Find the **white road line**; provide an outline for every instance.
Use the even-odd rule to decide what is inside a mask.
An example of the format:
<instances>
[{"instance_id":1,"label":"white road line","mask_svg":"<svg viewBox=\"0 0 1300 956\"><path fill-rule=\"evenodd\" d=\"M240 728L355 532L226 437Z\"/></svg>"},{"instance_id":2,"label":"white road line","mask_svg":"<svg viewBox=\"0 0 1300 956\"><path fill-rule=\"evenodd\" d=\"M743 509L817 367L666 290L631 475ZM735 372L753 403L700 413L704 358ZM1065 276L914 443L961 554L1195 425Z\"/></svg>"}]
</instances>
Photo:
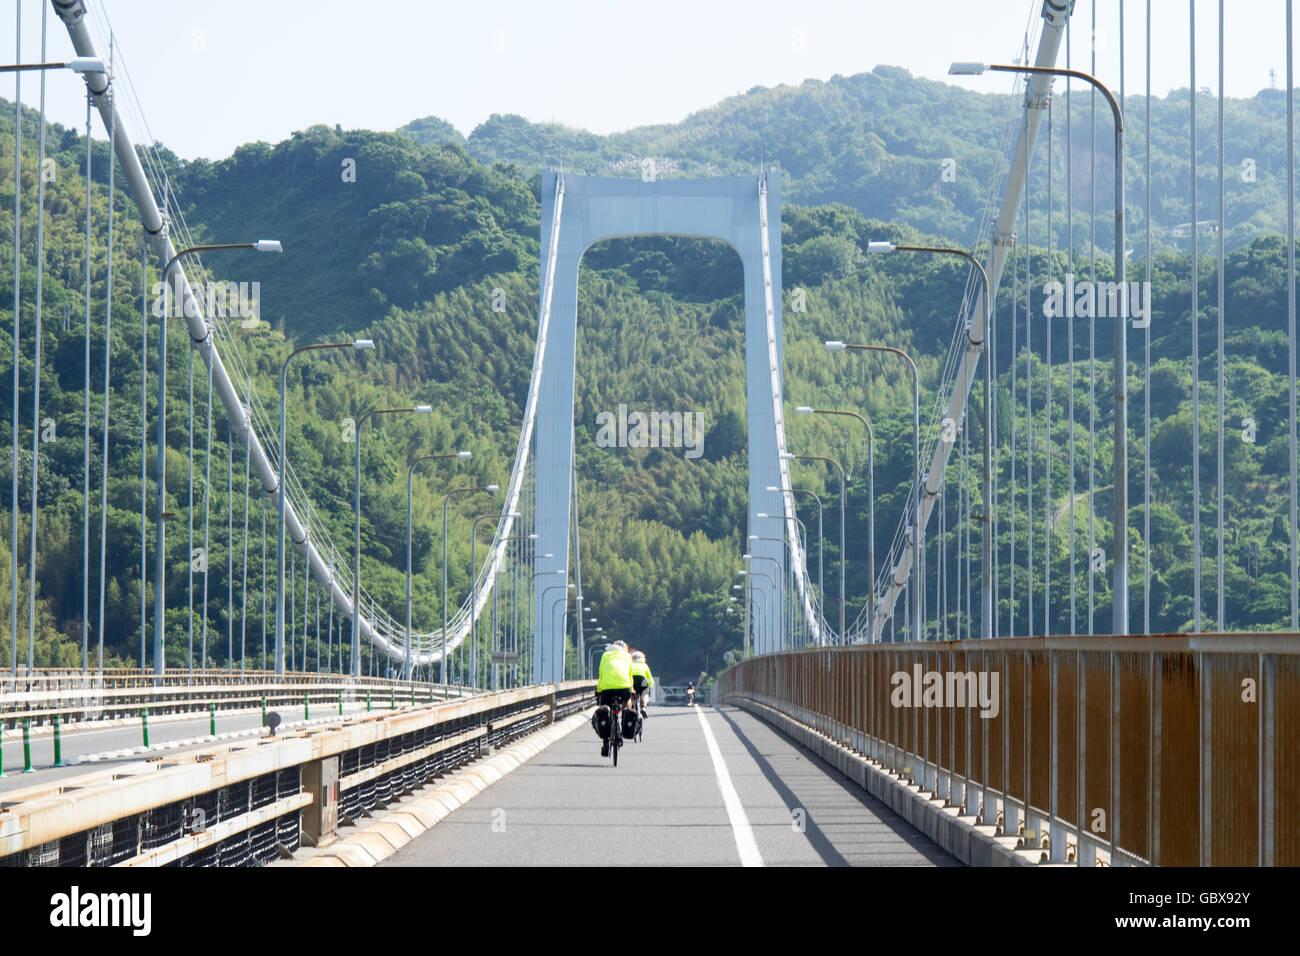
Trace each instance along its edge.
<instances>
[{"instance_id":1,"label":"white road line","mask_svg":"<svg viewBox=\"0 0 1300 956\"><path fill-rule=\"evenodd\" d=\"M715 770L718 785L724 801L742 865L760 867L764 865L755 840L752 829L731 779L718 745L701 708L695 707Z\"/></svg>"}]
</instances>

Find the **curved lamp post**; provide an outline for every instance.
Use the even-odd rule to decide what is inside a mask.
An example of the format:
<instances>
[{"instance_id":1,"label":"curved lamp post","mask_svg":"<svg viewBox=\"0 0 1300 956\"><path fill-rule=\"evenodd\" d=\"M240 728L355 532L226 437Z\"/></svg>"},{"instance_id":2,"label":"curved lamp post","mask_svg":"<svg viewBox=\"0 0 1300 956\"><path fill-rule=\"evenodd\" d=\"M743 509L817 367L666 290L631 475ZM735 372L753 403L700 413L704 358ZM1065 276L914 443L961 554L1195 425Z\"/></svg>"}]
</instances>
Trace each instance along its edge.
<instances>
[{"instance_id":1,"label":"curved lamp post","mask_svg":"<svg viewBox=\"0 0 1300 956\"><path fill-rule=\"evenodd\" d=\"M1115 318L1113 372L1114 383L1113 466L1114 475L1113 540L1114 559L1113 578L1114 599L1112 628L1115 635L1129 634L1128 589L1127 416L1127 345L1128 297L1125 248L1124 126L1121 106L1112 91L1096 77L1081 71L1064 68L959 61L951 64L949 75L982 75L986 70L1074 78L1088 83L1101 92L1111 109L1115 130L1114 204L1115 280L1121 296L1121 315Z\"/></svg>"},{"instance_id":2,"label":"curved lamp post","mask_svg":"<svg viewBox=\"0 0 1300 956\"><path fill-rule=\"evenodd\" d=\"M432 414L431 405L417 405L412 407L394 408L378 408L367 411L356 423L354 437L356 446L355 457L354 561L352 632L352 677L360 677L360 567L361 563L360 546L361 499L361 441L362 427L372 416L401 413ZM471 452L458 452L455 457L470 458Z\"/></svg>"},{"instance_id":3,"label":"curved lamp post","mask_svg":"<svg viewBox=\"0 0 1300 956\"><path fill-rule=\"evenodd\" d=\"M897 355L907 362L912 374L914 414L913 419L913 455L914 487L912 496L914 507L913 550L913 566L916 572L912 589L913 640L924 640L924 629L922 617L922 604L921 557L923 553L923 529L921 519L921 494L919 437L920 431L919 398L919 373L913 359L903 350L889 346L847 344L837 340L825 341L825 348L830 351L848 350L885 352Z\"/></svg>"},{"instance_id":4,"label":"curved lamp post","mask_svg":"<svg viewBox=\"0 0 1300 956\"><path fill-rule=\"evenodd\" d=\"M442 586L442 614L443 622L440 637L440 659L439 663L441 683L447 684L446 633L448 624L447 611L447 519L449 502L453 495L478 492L495 493L500 489L495 483L484 486L454 489L444 497L443 512L443 537Z\"/></svg>"},{"instance_id":5,"label":"curved lamp post","mask_svg":"<svg viewBox=\"0 0 1300 956\"><path fill-rule=\"evenodd\" d=\"M433 454L417 457L408 465L408 496L406 549L407 553L406 594L406 649L405 660L406 678L413 683L414 677L411 642L412 635L412 482L415 466L424 461L467 458L471 456L471 452L456 452L454 453Z\"/></svg>"},{"instance_id":6,"label":"curved lamp post","mask_svg":"<svg viewBox=\"0 0 1300 956\"><path fill-rule=\"evenodd\" d=\"M857 412L846 410L823 409L806 406L800 406L795 409L798 414L822 414L843 416L855 418L863 424L867 430L868 438L868 562L869 574L868 604L874 616L876 602L876 569L874 545L875 534L874 515L874 431L869 421ZM843 610L844 593L845 547L845 533L844 526L845 512L842 498L841 517L841 605ZM840 630L844 630L844 618L842 609ZM841 634L841 640L847 643L847 635Z\"/></svg>"},{"instance_id":7,"label":"curved lamp post","mask_svg":"<svg viewBox=\"0 0 1300 956\"><path fill-rule=\"evenodd\" d=\"M840 642L847 643L845 603L845 551L844 520L847 499L846 494L847 477L842 464L837 460L826 456L808 455L796 455L787 451L783 456L788 460L822 461L834 465L839 472L841 479L840 495L841 534L840 589Z\"/></svg>"},{"instance_id":8,"label":"curved lamp post","mask_svg":"<svg viewBox=\"0 0 1300 956\"><path fill-rule=\"evenodd\" d=\"M286 496L285 481L286 459L286 406L287 370L289 363L294 356L304 352L325 349L351 348L357 351L375 349L371 339L357 339L350 342L331 343L303 346L292 351L282 365L280 385L279 469L277 478L278 508L277 556L277 588L275 634L275 673L284 674L285 636L284 630L285 620L285 534Z\"/></svg>"},{"instance_id":9,"label":"curved lamp post","mask_svg":"<svg viewBox=\"0 0 1300 956\"><path fill-rule=\"evenodd\" d=\"M982 438L983 472L983 487L982 491L984 518L982 545L981 604L981 631L984 638L993 638L994 599L992 571L995 527L993 522L991 437L992 433L993 360L992 315L991 289L987 272L982 263L970 253L959 248L906 245L882 242L868 242L868 253L891 253L895 251L909 251L961 257L974 266L983 284L985 312L982 336L978 341L968 334L970 344L984 347L984 398Z\"/></svg>"}]
</instances>

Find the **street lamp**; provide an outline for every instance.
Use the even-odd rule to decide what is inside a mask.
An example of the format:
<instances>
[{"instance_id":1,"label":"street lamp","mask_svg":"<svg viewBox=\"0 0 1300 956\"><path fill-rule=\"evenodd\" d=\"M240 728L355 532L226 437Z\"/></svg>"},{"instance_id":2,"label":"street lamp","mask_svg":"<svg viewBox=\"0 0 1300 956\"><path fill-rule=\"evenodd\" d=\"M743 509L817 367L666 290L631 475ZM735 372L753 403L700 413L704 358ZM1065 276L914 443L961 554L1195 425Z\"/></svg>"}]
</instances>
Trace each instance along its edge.
<instances>
[{"instance_id":1,"label":"street lamp","mask_svg":"<svg viewBox=\"0 0 1300 956\"><path fill-rule=\"evenodd\" d=\"M842 464L837 460L826 456L806 455L797 455L787 452L782 455L788 461L801 460L826 462L835 466L840 473L841 481L840 493L841 538L840 585L840 632L839 639L842 644L847 642L846 628L845 595L845 546L844 523L847 502L846 491L847 477Z\"/></svg>"},{"instance_id":2,"label":"street lamp","mask_svg":"<svg viewBox=\"0 0 1300 956\"><path fill-rule=\"evenodd\" d=\"M746 617L744 627L744 652L747 658L750 653L750 610L751 604L755 611L762 610L764 614L761 623L761 630L759 620L755 617L754 628L756 634L766 629L767 622L770 617L767 606L767 594L754 586L748 579L749 572L745 570L740 570L739 575L746 578L746 583L742 585L738 584L732 585L732 590L743 590L747 596L744 605ZM756 593L763 599L762 607L752 599ZM745 555L746 560L751 556Z\"/></svg>"},{"instance_id":3,"label":"street lamp","mask_svg":"<svg viewBox=\"0 0 1300 956\"><path fill-rule=\"evenodd\" d=\"M980 339L970 338L971 345L984 347L984 397L982 446L983 462L983 499L984 521L982 545L982 558L981 629L983 638L992 638L994 626L994 601L992 572L995 528L993 518L991 437L992 433L993 360L992 313L991 288L987 270L973 255L961 248L903 245L883 241L867 243L869 253L891 253L895 251L908 251L955 256L965 259L977 270L983 284L984 322Z\"/></svg>"},{"instance_id":4,"label":"street lamp","mask_svg":"<svg viewBox=\"0 0 1300 956\"><path fill-rule=\"evenodd\" d=\"M21 131L17 127L14 139L15 163L14 174L16 186L14 193L14 252L13 355L12 388L13 392L11 518L11 569L10 642L11 674L17 675L18 588L19 568L18 522L19 426L18 416L20 373L20 293L21 178L19 174L21 161ZM80 73L93 72L108 73L103 59L77 57L70 61L32 64L14 64L0 66L0 72L42 71L65 68ZM35 579L36 514L35 496L33 493L32 554L30 562L33 583ZM31 590L31 620L35 622L35 586ZM16 102L21 102L21 76L16 76ZM33 482L37 471L35 451L33 457ZM43 222L43 205L40 214ZM101 633L101 658L103 637Z\"/></svg>"},{"instance_id":5,"label":"street lamp","mask_svg":"<svg viewBox=\"0 0 1300 956\"><path fill-rule=\"evenodd\" d=\"M440 671L441 683L447 684L446 639L446 633L448 624L447 615L447 523L448 505L451 498L457 494L482 492L493 493L499 491L499 486L495 484L491 484L481 487L474 487L459 489L454 489L445 496L443 508L443 549L442 572L442 630L440 636Z\"/></svg>"},{"instance_id":6,"label":"street lamp","mask_svg":"<svg viewBox=\"0 0 1300 956\"><path fill-rule=\"evenodd\" d=\"M775 632L777 627L776 614L772 614L773 608L767 603L767 595L766 591L760 591L764 598L765 628L767 635L764 642L767 647L762 651L756 651L756 653L763 653L770 652L775 642ZM738 573L749 578L761 577L767 580L774 594L776 590L776 583L772 577L762 572L756 572L751 569L744 569ZM755 556L748 554L741 556L746 560L750 560ZM750 585L751 589L758 591L756 587Z\"/></svg>"},{"instance_id":7,"label":"street lamp","mask_svg":"<svg viewBox=\"0 0 1300 956\"><path fill-rule=\"evenodd\" d=\"M771 579L775 583L779 578L780 584L774 587L777 616L778 632L783 650L785 641L786 613L787 597L785 591L785 583L783 573L785 569L781 561L775 558L753 554L751 545L751 552L743 557L750 559L772 560L776 568ZM747 542L760 541L767 541L777 543L781 546L783 556L787 545L786 539L769 536L762 536L750 534ZM791 632L793 629L793 615L791 615Z\"/></svg>"},{"instance_id":8,"label":"street lamp","mask_svg":"<svg viewBox=\"0 0 1300 956\"><path fill-rule=\"evenodd\" d=\"M522 517L519 512L491 512L477 516L473 521L471 527L471 576L472 588L470 609L471 631L471 663L470 667L473 680L477 681L478 676L477 663L477 643L474 610L477 600L478 585L477 566L475 555L476 537L476 530L479 522L491 517L502 519L507 517L514 518Z\"/></svg>"},{"instance_id":9,"label":"street lamp","mask_svg":"<svg viewBox=\"0 0 1300 956\"><path fill-rule=\"evenodd\" d=\"M278 485L277 584L275 637L275 673L284 674L285 635L284 631L285 619L285 544L286 498L285 480L286 464L286 406L287 370L290 360L299 353L324 349L351 348L358 351L375 349L371 339L357 339L350 342L331 343L303 346L292 351L283 362L280 380L279 470L277 481ZM304 524L304 543L307 539L307 530Z\"/></svg>"},{"instance_id":10,"label":"street lamp","mask_svg":"<svg viewBox=\"0 0 1300 956\"><path fill-rule=\"evenodd\" d=\"M1128 554L1127 531L1128 524L1127 479L1127 350L1126 327L1128 316L1125 245L1124 128L1121 106L1109 88L1093 75L1066 68L1008 65L961 61L951 64L949 75L982 75L985 70L1067 77L1085 81L1101 92L1112 110L1115 132L1114 205L1114 246L1115 280L1120 293L1120 315L1115 317L1113 371L1114 385L1113 464L1114 478L1113 522L1114 578L1113 632L1118 635L1129 634L1128 599Z\"/></svg>"},{"instance_id":11,"label":"street lamp","mask_svg":"<svg viewBox=\"0 0 1300 956\"><path fill-rule=\"evenodd\" d=\"M539 599L540 602L544 602L547 593L553 590L563 588L567 591L563 597L566 606L568 598L567 590L576 589L575 583L568 583L549 586L543 589ZM547 612L544 621L549 624L551 612L558 601L547 607ZM544 655L547 643L543 640L542 647L543 658L541 662L544 671L545 663ZM564 574L567 572L561 571L559 572Z\"/></svg>"},{"instance_id":12,"label":"street lamp","mask_svg":"<svg viewBox=\"0 0 1300 956\"><path fill-rule=\"evenodd\" d=\"M408 498L406 548L406 646L405 660L406 677L409 681L414 682L414 673L412 655L412 544L412 495L413 472L417 464L426 461L470 457L470 452L456 452L421 456L411 461L408 467ZM354 606L355 621L359 616L359 605ZM354 628L354 639L358 632Z\"/></svg>"},{"instance_id":13,"label":"street lamp","mask_svg":"<svg viewBox=\"0 0 1300 956\"><path fill-rule=\"evenodd\" d=\"M376 415L401 413L432 414L432 408L429 404L400 408L380 408L372 409L362 415L355 425L354 438L356 446L355 457L354 559L352 633L352 677L360 677L360 567L361 563L360 544L361 500L361 441L362 427L367 420ZM459 458L471 458L472 452L465 451L454 454Z\"/></svg>"},{"instance_id":14,"label":"street lamp","mask_svg":"<svg viewBox=\"0 0 1300 956\"><path fill-rule=\"evenodd\" d=\"M165 669L164 636L165 601L165 529L166 497L166 360L167 312L165 308L160 322L159 353L156 479L156 525L157 545L155 575L158 583L155 589L154 675L161 676ZM170 269L182 256L197 252L239 249L251 249L255 251L281 253L283 248L278 240L259 240L243 243L194 245L177 251L166 263L162 271L162 282L165 290ZM103 72L102 61L91 58L79 58L73 62L84 61L93 65L84 69L78 69L70 64L64 64L78 72ZM191 615L190 627L192 644L193 623ZM182 296L178 289L177 296L179 302Z\"/></svg>"},{"instance_id":15,"label":"street lamp","mask_svg":"<svg viewBox=\"0 0 1300 956\"><path fill-rule=\"evenodd\" d=\"M0 73L50 70L55 69L67 69L73 72L82 73L107 73L107 67L103 59L91 57L74 57L71 61L27 64L0 65Z\"/></svg>"},{"instance_id":16,"label":"street lamp","mask_svg":"<svg viewBox=\"0 0 1300 956\"><path fill-rule=\"evenodd\" d=\"M527 594L534 595L535 580L538 576L557 575L563 575L567 577L567 571L563 569L553 569L542 571L534 571L530 574ZM537 649L537 635L534 631L532 635L532 644L529 663L530 667L534 666ZM549 560L555 558L552 552L539 555L534 555L535 559L539 557L544 560ZM528 619L532 620L531 611Z\"/></svg>"},{"instance_id":17,"label":"street lamp","mask_svg":"<svg viewBox=\"0 0 1300 956\"><path fill-rule=\"evenodd\" d=\"M913 566L916 571L912 588L912 598L914 625L913 640L925 639L922 617L922 604L921 557L923 553L923 532L921 518L921 490L919 441L920 429L919 398L919 374L915 363L907 353L900 349L888 346L846 344L837 340L825 341L825 348L829 351L854 350L886 352L900 356L907 362L912 373L914 406L913 435L914 507Z\"/></svg>"},{"instance_id":18,"label":"street lamp","mask_svg":"<svg viewBox=\"0 0 1300 956\"><path fill-rule=\"evenodd\" d=\"M825 599L824 586L824 544L823 521L823 504L819 496L810 490L793 487L789 490L794 494L803 493L813 498L818 507L819 547L819 575L818 588L823 604ZM770 493L778 493L782 490L777 486L767 486L766 491ZM841 557L843 554L843 534L841 540Z\"/></svg>"},{"instance_id":19,"label":"street lamp","mask_svg":"<svg viewBox=\"0 0 1300 956\"><path fill-rule=\"evenodd\" d=\"M805 523L795 515L757 513L756 517L761 519L768 518L784 521L789 520L796 522L803 531L803 548L806 555L808 533ZM794 581L796 570L793 565L793 548L790 548L791 566L790 570L791 582L791 592L790 596L791 610L791 618L790 623L792 643L794 638L796 617L794 606L797 591ZM782 535L786 534L784 522L782 526ZM751 539L757 537L750 535Z\"/></svg>"},{"instance_id":20,"label":"street lamp","mask_svg":"<svg viewBox=\"0 0 1300 956\"><path fill-rule=\"evenodd\" d=\"M844 410L821 409L808 406L800 406L795 409L798 414L823 414L844 416L856 418L866 427L868 436L868 553L869 579L868 604L874 616L876 602L875 585L876 570L874 544L875 535L874 518L874 431L869 421L856 412ZM842 497L841 518L841 598L842 605L844 592L843 581L845 554L845 535L844 526L845 514ZM847 643L847 637L841 634L841 640ZM845 623L841 615L841 631Z\"/></svg>"}]
</instances>

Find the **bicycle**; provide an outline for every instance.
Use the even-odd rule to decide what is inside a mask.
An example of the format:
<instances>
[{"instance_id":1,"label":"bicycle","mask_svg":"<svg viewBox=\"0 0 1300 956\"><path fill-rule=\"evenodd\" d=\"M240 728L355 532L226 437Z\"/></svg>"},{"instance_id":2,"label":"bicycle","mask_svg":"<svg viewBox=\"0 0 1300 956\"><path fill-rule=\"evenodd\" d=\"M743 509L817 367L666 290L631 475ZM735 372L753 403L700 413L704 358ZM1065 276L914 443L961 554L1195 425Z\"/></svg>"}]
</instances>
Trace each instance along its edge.
<instances>
[{"instance_id":1,"label":"bicycle","mask_svg":"<svg viewBox=\"0 0 1300 956\"><path fill-rule=\"evenodd\" d=\"M621 725L621 704L616 697L609 706L611 715L611 728L609 742L609 752L612 758L612 765L617 768L618 762L618 754L623 739Z\"/></svg>"},{"instance_id":2,"label":"bicycle","mask_svg":"<svg viewBox=\"0 0 1300 956\"><path fill-rule=\"evenodd\" d=\"M641 705L640 694L635 692L630 700L630 709L638 715L636 735L633 737L634 742L641 742L643 738L644 716Z\"/></svg>"}]
</instances>

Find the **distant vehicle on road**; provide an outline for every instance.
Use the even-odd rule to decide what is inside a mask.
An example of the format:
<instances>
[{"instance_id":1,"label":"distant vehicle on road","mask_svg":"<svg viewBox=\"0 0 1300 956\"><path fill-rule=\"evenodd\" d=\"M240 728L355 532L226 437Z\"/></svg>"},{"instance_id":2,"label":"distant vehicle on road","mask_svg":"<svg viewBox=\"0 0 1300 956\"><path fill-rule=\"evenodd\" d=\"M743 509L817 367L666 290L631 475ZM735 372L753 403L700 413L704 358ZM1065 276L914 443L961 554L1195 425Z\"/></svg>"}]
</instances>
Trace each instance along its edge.
<instances>
[{"instance_id":1,"label":"distant vehicle on road","mask_svg":"<svg viewBox=\"0 0 1300 956\"><path fill-rule=\"evenodd\" d=\"M657 694L655 702L660 705L675 705L686 706L687 702L685 685L656 685Z\"/></svg>"}]
</instances>

